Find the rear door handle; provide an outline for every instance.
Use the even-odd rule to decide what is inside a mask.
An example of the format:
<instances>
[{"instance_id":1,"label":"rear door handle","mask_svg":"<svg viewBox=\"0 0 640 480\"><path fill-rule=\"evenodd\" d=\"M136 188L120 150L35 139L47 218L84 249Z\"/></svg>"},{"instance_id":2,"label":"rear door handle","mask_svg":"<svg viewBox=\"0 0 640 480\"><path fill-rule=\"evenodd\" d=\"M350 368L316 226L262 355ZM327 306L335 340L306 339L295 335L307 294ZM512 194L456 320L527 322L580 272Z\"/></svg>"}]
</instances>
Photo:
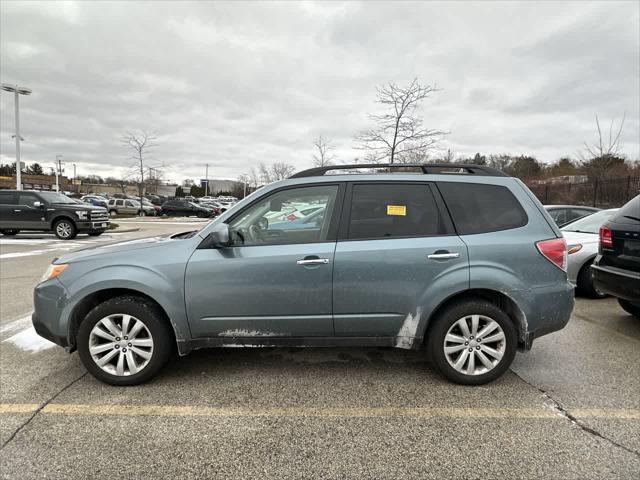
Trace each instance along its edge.
<instances>
[{"instance_id":1,"label":"rear door handle","mask_svg":"<svg viewBox=\"0 0 640 480\"><path fill-rule=\"evenodd\" d=\"M441 260L457 258L461 255L458 253L444 252L442 253L437 253L431 254L427 256L428 259L437 260Z\"/></svg>"},{"instance_id":2,"label":"rear door handle","mask_svg":"<svg viewBox=\"0 0 640 480\"><path fill-rule=\"evenodd\" d=\"M326 258L319 258L317 257L313 258L309 257L305 257L305 258L301 260L297 260L297 265L303 265L301 266L311 265L328 264L330 259Z\"/></svg>"},{"instance_id":3,"label":"rear door handle","mask_svg":"<svg viewBox=\"0 0 640 480\"><path fill-rule=\"evenodd\" d=\"M21 212L21 209L15 209L12 211L17 212Z\"/></svg>"}]
</instances>

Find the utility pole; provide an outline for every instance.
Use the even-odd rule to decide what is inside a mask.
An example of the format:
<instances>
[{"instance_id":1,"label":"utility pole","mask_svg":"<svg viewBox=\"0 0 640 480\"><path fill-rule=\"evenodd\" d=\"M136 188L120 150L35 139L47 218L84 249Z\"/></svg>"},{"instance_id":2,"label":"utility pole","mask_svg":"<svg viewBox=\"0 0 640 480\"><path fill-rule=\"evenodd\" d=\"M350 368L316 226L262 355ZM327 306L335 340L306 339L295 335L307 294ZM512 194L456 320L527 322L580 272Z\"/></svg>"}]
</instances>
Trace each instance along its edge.
<instances>
[{"instance_id":1,"label":"utility pole","mask_svg":"<svg viewBox=\"0 0 640 480\"><path fill-rule=\"evenodd\" d=\"M28 88L19 88L18 85L11 85L3 83L2 86L2 90L14 93L15 121L16 157L16 189L21 191L22 187L20 153L20 141L22 140L20 136L19 109L19 95L30 95L33 91Z\"/></svg>"},{"instance_id":2,"label":"utility pole","mask_svg":"<svg viewBox=\"0 0 640 480\"><path fill-rule=\"evenodd\" d=\"M73 167L73 178L74 192L78 193L77 192L76 177L76 165L74 162Z\"/></svg>"},{"instance_id":3,"label":"utility pole","mask_svg":"<svg viewBox=\"0 0 640 480\"><path fill-rule=\"evenodd\" d=\"M209 196L209 192L208 173L208 168L209 166L207 162L206 166L206 170L205 179L206 182L205 187L205 196Z\"/></svg>"},{"instance_id":4,"label":"utility pole","mask_svg":"<svg viewBox=\"0 0 640 480\"><path fill-rule=\"evenodd\" d=\"M59 183L59 178L62 174L62 164L61 159L64 155L56 155L55 169L54 169L56 173L56 191L60 192Z\"/></svg>"}]
</instances>

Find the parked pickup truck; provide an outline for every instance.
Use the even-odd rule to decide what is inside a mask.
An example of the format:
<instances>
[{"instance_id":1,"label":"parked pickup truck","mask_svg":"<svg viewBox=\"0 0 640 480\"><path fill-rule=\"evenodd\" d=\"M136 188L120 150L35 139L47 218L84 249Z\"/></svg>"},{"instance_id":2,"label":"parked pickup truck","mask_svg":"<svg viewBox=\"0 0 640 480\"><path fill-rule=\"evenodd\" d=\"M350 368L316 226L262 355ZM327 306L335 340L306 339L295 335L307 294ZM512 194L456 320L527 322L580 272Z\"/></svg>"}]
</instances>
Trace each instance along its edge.
<instances>
[{"instance_id":1,"label":"parked pickup truck","mask_svg":"<svg viewBox=\"0 0 640 480\"><path fill-rule=\"evenodd\" d=\"M32 231L52 231L59 239L68 240L75 238L78 233L87 233L91 236L101 235L109 226L109 218L105 208L95 206L70 198L60 192L34 191L0 190L0 233L7 236L14 235L23 230Z\"/></svg>"}]
</instances>

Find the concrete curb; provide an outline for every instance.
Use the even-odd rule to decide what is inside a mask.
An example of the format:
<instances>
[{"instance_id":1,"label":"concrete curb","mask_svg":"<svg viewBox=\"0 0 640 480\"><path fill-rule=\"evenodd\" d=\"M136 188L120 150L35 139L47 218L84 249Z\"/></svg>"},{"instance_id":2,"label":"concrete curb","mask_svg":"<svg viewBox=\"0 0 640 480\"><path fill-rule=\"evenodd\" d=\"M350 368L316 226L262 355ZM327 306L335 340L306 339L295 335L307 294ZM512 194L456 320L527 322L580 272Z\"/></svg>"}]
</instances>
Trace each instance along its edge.
<instances>
[{"instance_id":1,"label":"concrete curb","mask_svg":"<svg viewBox=\"0 0 640 480\"><path fill-rule=\"evenodd\" d=\"M109 230L105 231L105 233L126 233L138 231L141 229L139 228L131 228L125 229L115 228L117 229Z\"/></svg>"}]
</instances>

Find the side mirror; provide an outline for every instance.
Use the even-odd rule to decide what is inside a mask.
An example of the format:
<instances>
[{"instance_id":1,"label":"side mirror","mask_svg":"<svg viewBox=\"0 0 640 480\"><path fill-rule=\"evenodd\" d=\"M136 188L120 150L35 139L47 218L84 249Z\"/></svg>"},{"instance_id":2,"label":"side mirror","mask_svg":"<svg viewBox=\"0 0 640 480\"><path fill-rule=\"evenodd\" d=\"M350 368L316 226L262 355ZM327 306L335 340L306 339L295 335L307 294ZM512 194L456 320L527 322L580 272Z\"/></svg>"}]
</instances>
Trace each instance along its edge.
<instances>
[{"instance_id":1,"label":"side mirror","mask_svg":"<svg viewBox=\"0 0 640 480\"><path fill-rule=\"evenodd\" d=\"M39 201L35 201L33 204L34 208L43 208L44 206L44 204L43 203Z\"/></svg>"},{"instance_id":2,"label":"side mirror","mask_svg":"<svg viewBox=\"0 0 640 480\"><path fill-rule=\"evenodd\" d=\"M222 223L215 228L207 237L207 246L210 248L224 248L230 246L231 242L230 241L229 227L226 223Z\"/></svg>"}]
</instances>

